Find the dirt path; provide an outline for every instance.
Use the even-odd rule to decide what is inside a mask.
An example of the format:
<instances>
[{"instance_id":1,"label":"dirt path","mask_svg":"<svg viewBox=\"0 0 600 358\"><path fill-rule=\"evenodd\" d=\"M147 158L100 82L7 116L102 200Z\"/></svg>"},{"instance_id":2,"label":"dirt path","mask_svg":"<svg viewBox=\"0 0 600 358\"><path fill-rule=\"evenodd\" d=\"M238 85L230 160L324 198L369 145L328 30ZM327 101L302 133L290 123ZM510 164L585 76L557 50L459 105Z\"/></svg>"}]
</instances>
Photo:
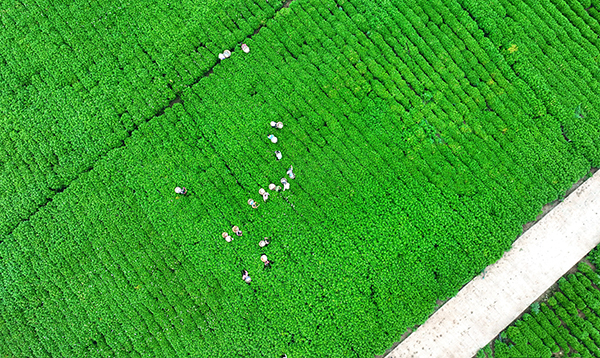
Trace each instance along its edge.
<instances>
[{"instance_id":1,"label":"dirt path","mask_svg":"<svg viewBox=\"0 0 600 358\"><path fill-rule=\"evenodd\" d=\"M600 242L600 172L596 172L593 177L586 181L538 222L514 242L513 247L499 261L485 269L485 276L479 275L459 291L458 295L450 300L436 312L428 320L390 353L389 358L427 357L438 358L471 358L523 312L531 304Z\"/></svg>"}]
</instances>

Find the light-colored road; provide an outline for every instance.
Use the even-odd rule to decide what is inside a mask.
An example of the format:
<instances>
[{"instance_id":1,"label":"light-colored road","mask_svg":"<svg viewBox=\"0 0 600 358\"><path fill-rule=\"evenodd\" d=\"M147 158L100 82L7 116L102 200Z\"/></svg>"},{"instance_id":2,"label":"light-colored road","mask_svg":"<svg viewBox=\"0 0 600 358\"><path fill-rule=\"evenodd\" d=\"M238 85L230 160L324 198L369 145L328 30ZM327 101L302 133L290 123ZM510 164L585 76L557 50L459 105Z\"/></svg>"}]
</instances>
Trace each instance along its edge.
<instances>
[{"instance_id":1,"label":"light-colored road","mask_svg":"<svg viewBox=\"0 0 600 358\"><path fill-rule=\"evenodd\" d=\"M436 312L421 326L389 354L387 358L471 358L504 329L553 284L600 242L600 171L598 171L537 223L514 242L512 249L504 254L500 260L486 269L484 278L480 275L476 277Z\"/></svg>"}]
</instances>

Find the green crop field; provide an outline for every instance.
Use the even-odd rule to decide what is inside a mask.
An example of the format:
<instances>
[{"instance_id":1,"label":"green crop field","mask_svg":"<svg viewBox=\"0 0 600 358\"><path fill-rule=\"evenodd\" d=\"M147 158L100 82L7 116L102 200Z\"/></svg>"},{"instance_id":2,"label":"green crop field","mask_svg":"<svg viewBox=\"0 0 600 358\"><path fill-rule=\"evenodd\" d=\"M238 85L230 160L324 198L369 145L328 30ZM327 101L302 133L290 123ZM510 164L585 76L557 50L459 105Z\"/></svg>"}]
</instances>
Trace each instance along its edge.
<instances>
[{"instance_id":1,"label":"green crop field","mask_svg":"<svg viewBox=\"0 0 600 358\"><path fill-rule=\"evenodd\" d=\"M434 311L437 300L447 299L509 249L525 223L535 219L544 204L559 198L593 167L600 167L600 0L296 0L286 3L274 0L94 1L51 2L22 0L0 2L0 326L0 357L265 357L371 357L391 347L409 327L423 323ZM279 192L267 188L286 177L291 189ZM261 253L272 261L271 269L263 269ZM271 194L265 203L258 193L261 187ZM257 243L267 236L271 244L261 249ZM230 230L235 224L244 232L240 238ZM283 122L283 129L272 129L270 121ZM241 279L245 269L253 280L248 284ZM176 194L176 186L185 186L187 195ZM247 203L250 198L261 204L255 210ZM229 243L221 235L224 231L234 236ZM296 178L285 175L291 164ZM226 49L232 57L218 60Z\"/></svg>"}]
</instances>

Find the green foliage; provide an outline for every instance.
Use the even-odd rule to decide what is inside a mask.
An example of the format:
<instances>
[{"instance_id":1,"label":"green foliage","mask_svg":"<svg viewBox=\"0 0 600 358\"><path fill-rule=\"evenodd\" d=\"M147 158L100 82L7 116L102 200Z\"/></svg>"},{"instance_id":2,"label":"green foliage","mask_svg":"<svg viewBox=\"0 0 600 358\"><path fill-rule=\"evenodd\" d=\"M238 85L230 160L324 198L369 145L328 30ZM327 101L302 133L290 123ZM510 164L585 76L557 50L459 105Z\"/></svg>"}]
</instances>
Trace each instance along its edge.
<instances>
[{"instance_id":1,"label":"green foliage","mask_svg":"<svg viewBox=\"0 0 600 358\"><path fill-rule=\"evenodd\" d=\"M477 352L476 357L479 358L486 358L486 355L483 349L481 349Z\"/></svg>"}]
</instances>

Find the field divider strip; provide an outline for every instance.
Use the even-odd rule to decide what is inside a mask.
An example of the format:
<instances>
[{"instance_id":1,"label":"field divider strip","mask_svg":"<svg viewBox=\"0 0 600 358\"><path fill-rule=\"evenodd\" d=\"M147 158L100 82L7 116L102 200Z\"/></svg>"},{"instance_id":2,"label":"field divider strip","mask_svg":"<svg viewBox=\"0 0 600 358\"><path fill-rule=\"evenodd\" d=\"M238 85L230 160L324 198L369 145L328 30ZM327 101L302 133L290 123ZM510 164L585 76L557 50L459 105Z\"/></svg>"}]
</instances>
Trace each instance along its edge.
<instances>
[{"instance_id":1,"label":"field divider strip","mask_svg":"<svg viewBox=\"0 0 600 358\"><path fill-rule=\"evenodd\" d=\"M483 347L491 341L510 324L550 287L600 243L600 171L598 171L551 211L513 243L511 250L507 251L500 260L489 266L460 290L458 294L447 302L422 325L397 346L387 357L392 358L440 358L471 358Z\"/></svg>"}]
</instances>

